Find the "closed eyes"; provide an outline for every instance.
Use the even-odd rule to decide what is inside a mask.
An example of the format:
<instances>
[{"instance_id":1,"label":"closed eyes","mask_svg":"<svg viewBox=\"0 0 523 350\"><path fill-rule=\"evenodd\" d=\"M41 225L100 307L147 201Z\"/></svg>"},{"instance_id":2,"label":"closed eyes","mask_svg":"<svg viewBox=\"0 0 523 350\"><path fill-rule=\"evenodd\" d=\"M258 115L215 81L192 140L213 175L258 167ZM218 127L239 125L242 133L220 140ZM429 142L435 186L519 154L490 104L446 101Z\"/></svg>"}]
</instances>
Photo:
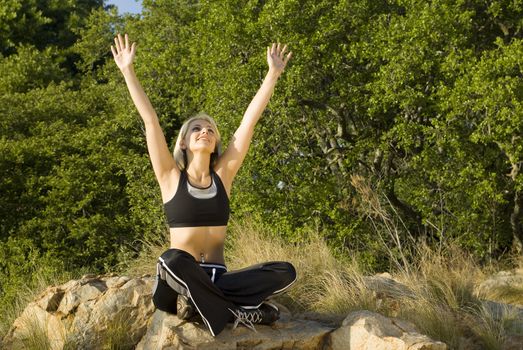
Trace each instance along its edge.
<instances>
[{"instance_id":1,"label":"closed eyes","mask_svg":"<svg viewBox=\"0 0 523 350\"><path fill-rule=\"evenodd\" d=\"M198 125L194 126L191 130L194 132L198 132L202 130L202 127ZM210 128L206 128L207 132L210 133L214 134L214 130Z\"/></svg>"}]
</instances>

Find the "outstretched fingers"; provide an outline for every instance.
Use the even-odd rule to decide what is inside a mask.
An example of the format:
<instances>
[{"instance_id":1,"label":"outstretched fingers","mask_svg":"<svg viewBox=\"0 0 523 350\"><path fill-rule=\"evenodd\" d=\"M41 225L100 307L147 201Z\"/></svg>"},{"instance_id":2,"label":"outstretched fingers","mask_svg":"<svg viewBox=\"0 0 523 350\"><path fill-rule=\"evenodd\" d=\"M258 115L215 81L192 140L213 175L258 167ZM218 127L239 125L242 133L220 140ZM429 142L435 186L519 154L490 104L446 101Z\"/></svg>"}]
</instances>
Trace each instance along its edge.
<instances>
[{"instance_id":1,"label":"outstretched fingers","mask_svg":"<svg viewBox=\"0 0 523 350\"><path fill-rule=\"evenodd\" d=\"M123 35L118 33L114 38L114 45L115 46L111 45L111 51L116 64L121 70L125 69L127 67L132 66L136 51L136 43L129 40L128 34Z\"/></svg>"},{"instance_id":2,"label":"outstretched fingers","mask_svg":"<svg viewBox=\"0 0 523 350\"><path fill-rule=\"evenodd\" d=\"M271 47L270 48L269 52L271 55L275 55L279 57L279 58L283 60L287 57L285 57L286 50L287 52L288 46L285 44L277 43L273 43Z\"/></svg>"},{"instance_id":3,"label":"outstretched fingers","mask_svg":"<svg viewBox=\"0 0 523 350\"><path fill-rule=\"evenodd\" d=\"M284 45L282 49L280 55L281 53L281 57L284 57L285 52L287 49L287 45Z\"/></svg>"},{"instance_id":4,"label":"outstretched fingers","mask_svg":"<svg viewBox=\"0 0 523 350\"><path fill-rule=\"evenodd\" d=\"M272 43L271 47L267 47L267 54L270 68L271 67L277 68L279 70L283 71L283 70L292 56L292 52L287 52L288 48L287 44L276 43Z\"/></svg>"},{"instance_id":5,"label":"outstretched fingers","mask_svg":"<svg viewBox=\"0 0 523 350\"><path fill-rule=\"evenodd\" d=\"M292 52L289 52L285 57L283 61L284 66L286 66L287 62L289 61L292 56Z\"/></svg>"},{"instance_id":6,"label":"outstretched fingers","mask_svg":"<svg viewBox=\"0 0 523 350\"><path fill-rule=\"evenodd\" d=\"M121 34L118 34L118 39L120 46L120 47L122 51L126 49L127 47L125 46L124 39Z\"/></svg>"},{"instance_id":7,"label":"outstretched fingers","mask_svg":"<svg viewBox=\"0 0 523 350\"><path fill-rule=\"evenodd\" d=\"M118 53L120 53L122 50L120 46L120 41L119 43L118 37L115 37L114 39L116 51Z\"/></svg>"},{"instance_id":8,"label":"outstretched fingers","mask_svg":"<svg viewBox=\"0 0 523 350\"><path fill-rule=\"evenodd\" d=\"M124 51L128 51L132 53L136 52L135 51L136 43L134 42L130 44L128 34L125 34L122 38L122 34L118 34L114 39L115 44L113 48L112 44L111 47L112 54L116 56Z\"/></svg>"}]
</instances>

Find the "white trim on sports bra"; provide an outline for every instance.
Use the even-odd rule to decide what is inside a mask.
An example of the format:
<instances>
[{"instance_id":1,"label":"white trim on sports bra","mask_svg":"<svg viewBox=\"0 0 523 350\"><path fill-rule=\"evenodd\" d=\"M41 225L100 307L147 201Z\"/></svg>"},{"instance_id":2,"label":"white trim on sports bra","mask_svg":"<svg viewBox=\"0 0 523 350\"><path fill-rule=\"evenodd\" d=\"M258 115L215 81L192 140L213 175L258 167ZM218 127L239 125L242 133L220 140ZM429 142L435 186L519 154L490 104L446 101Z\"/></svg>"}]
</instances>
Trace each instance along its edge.
<instances>
[{"instance_id":1,"label":"white trim on sports bra","mask_svg":"<svg viewBox=\"0 0 523 350\"><path fill-rule=\"evenodd\" d=\"M200 199L206 199L213 198L217 193L217 187L215 183L214 178L215 177L211 176L211 184L209 187L205 188L200 188L192 186L188 180L187 183L187 188L188 192L192 197Z\"/></svg>"}]
</instances>

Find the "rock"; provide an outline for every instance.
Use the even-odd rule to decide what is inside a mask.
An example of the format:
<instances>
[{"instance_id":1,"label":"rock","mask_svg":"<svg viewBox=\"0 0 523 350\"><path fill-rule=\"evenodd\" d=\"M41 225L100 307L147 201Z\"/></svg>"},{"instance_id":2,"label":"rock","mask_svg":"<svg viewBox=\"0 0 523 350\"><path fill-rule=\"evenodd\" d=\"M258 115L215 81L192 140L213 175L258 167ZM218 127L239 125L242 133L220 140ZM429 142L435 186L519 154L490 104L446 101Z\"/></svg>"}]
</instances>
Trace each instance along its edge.
<instances>
[{"instance_id":1,"label":"rock","mask_svg":"<svg viewBox=\"0 0 523 350\"><path fill-rule=\"evenodd\" d=\"M499 301L506 303L510 303L523 306L523 269L517 269L512 271L501 271L482 282L477 289L477 294L482 298Z\"/></svg>"},{"instance_id":2,"label":"rock","mask_svg":"<svg viewBox=\"0 0 523 350\"><path fill-rule=\"evenodd\" d=\"M501 321L504 319L510 319L516 321L522 328L517 331L523 331L523 312L523 308L516 306L508 304L500 303L486 300L488 301L482 301L481 304L485 312L492 317L495 321Z\"/></svg>"},{"instance_id":3,"label":"rock","mask_svg":"<svg viewBox=\"0 0 523 350\"><path fill-rule=\"evenodd\" d=\"M381 349L408 350L443 350L447 349L447 345L439 341L435 341L424 335L417 333L415 327L407 322L391 319L376 313L364 310L354 312L348 315L343 322L341 327L334 331L330 336L330 346L332 350L377 350Z\"/></svg>"},{"instance_id":4,"label":"rock","mask_svg":"<svg viewBox=\"0 0 523 350\"><path fill-rule=\"evenodd\" d=\"M230 323L217 337L213 338L202 323L186 322L179 319L175 316L157 310L151 319L147 332L136 348L138 350L169 349L207 349L211 350L232 349L256 349L260 350L281 349L321 349L327 336L333 329L323 325L318 322L305 320L293 320L288 317L284 321L280 320L271 326L255 325L256 333L242 326L238 326L235 330Z\"/></svg>"},{"instance_id":5,"label":"rock","mask_svg":"<svg viewBox=\"0 0 523 350\"><path fill-rule=\"evenodd\" d=\"M523 335L513 335L511 336L507 336L501 348L503 350L523 350Z\"/></svg>"},{"instance_id":6,"label":"rock","mask_svg":"<svg viewBox=\"0 0 523 350\"><path fill-rule=\"evenodd\" d=\"M60 349L68 348L83 349L117 348L146 350L153 349L335 349L446 349L446 345L419 334L411 324L366 311L351 313L343 322L341 327L337 329L341 319L335 323L293 316L284 306L280 305L281 319L271 326L256 325L256 333L240 325L234 329L231 323L217 337L213 337L202 322L189 322L181 320L176 316L154 309L151 296L154 277L131 278L113 275L98 276L86 275L79 280L70 281L62 285L48 288L29 304L1 342L2 348L9 349L37 348ZM390 290L401 291L401 286L385 281ZM507 349L513 349L514 341L507 342Z\"/></svg>"},{"instance_id":7,"label":"rock","mask_svg":"<svg viewBox=\"0 0 523 350\"><path fill-rule=\"evenodd\" d=\"M366 286L378 294L386 297L395 298L406 298L404 297L413 298L415 294L405 285L393 279L389 273L383 273L372 276L364 277L364 281Z\"/></svg>"},{"instance_id":8,"label":"rock","mask_svg":"<svg viewBox=\"0 0 523 350\"><path fill-rule=\"evenodd\" d=\"M27 343L33 341L36 336L45 337L51 349L61 349L72 346L84 349L99 349L107 338L113 339L122 338L125 342L136 344L142 337L146 330L147 321L154 310L151 298L153 278L131 279L125 277L85 275L82 279L75 281L70 281L60 286L51 287L42 293L26 307L21 316L16 320L3 341L3 347L17 349L26 347Z\"/></svg>"}]
</instances>

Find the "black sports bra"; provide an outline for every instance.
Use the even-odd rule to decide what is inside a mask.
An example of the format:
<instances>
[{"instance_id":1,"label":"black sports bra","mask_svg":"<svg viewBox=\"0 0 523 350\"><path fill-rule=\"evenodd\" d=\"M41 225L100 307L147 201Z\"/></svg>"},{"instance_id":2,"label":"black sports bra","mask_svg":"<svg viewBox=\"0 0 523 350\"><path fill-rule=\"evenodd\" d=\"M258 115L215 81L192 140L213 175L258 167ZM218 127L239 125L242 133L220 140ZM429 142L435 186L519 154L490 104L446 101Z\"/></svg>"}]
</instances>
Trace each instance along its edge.
<instances>
[{"instance_id":1,"label":"black sports bra","mask_svg":"<svg viewBox=\"0 0 523 350\"><path fill-rule=\"evenodd\" d=\"M164 204L164 209L169 227L188 227L211 226L224 226L228 223L230 211L228 196L221 180L215 172L211 170L211 181L215 182L217 189L216 194L211 198L203 199L192 196L188 191L188 179L186 171L181 172L177 190L173 198Z\"/></svg>"}]
</instances>

